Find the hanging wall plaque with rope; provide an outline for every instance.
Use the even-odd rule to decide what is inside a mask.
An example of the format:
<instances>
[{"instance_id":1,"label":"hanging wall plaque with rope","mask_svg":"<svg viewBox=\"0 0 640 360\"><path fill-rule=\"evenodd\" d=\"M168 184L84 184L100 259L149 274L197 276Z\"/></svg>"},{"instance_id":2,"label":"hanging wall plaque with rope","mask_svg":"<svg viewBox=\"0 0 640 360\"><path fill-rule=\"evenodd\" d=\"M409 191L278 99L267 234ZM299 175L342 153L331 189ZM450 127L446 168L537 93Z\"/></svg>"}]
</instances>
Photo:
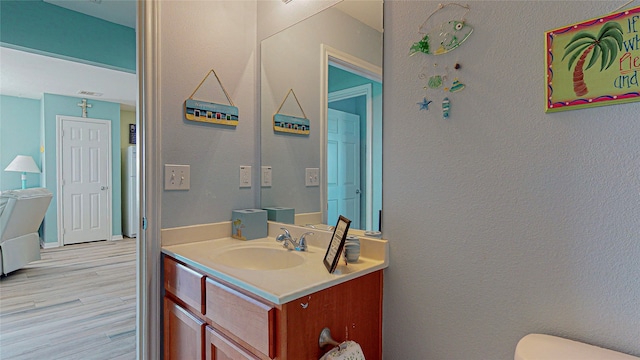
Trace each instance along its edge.
<instances>
[{"instance_id":1,"label":"hanging wall plaque with rope","mask_svg":"<svg viewBox=\"0 0 640 360\"><path fill-rule=\"evenodd\" d=\"M274 131L294 134L307 135L310 133L310 122L298 100L293 89L290 88L273 117L273 123ZM295 100L304 117L298 117L279 113L288 98L290 94L293 94Z\"/></svg>"},{"instance_id":2,"label":"hanging wall plaque with rope","mask_svg":"<svg viewBox=\"0 0 640 360\"><path fill-rule=\"evenodd\" d=\"M184 103L184 107L185 119L192 121L233 126L238 126L238 109L234 104L219 78L215 71L211 69L191 95ZM216 103L193 99L193 97L198 90L211 74L213 73L224 93L230 105Z\"/></svg>"}]
</instances>

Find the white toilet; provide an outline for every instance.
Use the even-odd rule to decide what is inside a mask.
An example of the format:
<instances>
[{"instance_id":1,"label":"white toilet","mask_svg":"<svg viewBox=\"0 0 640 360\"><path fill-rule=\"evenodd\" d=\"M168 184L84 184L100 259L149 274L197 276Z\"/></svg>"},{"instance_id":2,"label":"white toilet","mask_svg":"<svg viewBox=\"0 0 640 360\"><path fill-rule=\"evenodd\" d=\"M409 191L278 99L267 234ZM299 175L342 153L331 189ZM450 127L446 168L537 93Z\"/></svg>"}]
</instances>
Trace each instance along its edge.
<instances>
[{"instance_id":1,"label":"white toilet","mask_svg":"<svg viewBox=\"0 0 640 360\"><path fill-rule=\"evenodd\" d=\"M640 360L640 358L611 350L558 337L540 334L529 334L521 339L518 343L515 352L514 360Z\"/></svg>"}]
</instances>

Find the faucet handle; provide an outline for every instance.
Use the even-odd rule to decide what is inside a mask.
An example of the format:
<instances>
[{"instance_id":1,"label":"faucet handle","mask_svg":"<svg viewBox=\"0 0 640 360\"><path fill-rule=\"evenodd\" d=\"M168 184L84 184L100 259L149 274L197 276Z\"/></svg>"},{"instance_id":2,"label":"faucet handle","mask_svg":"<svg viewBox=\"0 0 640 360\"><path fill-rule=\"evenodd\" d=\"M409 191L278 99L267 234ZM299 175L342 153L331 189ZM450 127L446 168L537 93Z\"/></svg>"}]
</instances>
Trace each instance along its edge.
<instances>
[{"instance_id":1,"label":"faucet handle","mask_svg":"<svg viewBox=\"0 0 640 360\"><path fill-rule=\"evenodd\" d=\"M303 247L303 245L306 249L306 236L314 235L314 232L306 232L300 236L299 241L299 246Z\"/></svg>"},{"instance_id":2,"label":"faucet handle","mask_svg":"<svg viewBox=\"0 0 640 360\"><path fill-rule=\"evenodd\" d=\"M283 241L292 239L290 233L286 228L283 227L280 229L284 231L284 234L280 234L276 237L276 241L281 242ZM286 243L285 246L286 248Z\"/></svg>"}]
</instances>

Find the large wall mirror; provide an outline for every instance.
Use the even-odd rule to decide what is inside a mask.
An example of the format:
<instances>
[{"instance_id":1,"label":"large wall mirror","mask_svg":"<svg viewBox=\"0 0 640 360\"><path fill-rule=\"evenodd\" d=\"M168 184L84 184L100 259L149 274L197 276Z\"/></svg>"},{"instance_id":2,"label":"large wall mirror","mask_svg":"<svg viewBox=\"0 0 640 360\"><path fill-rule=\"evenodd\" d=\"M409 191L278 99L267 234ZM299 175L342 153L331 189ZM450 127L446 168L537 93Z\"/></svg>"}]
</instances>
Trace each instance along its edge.
<instances>
[{"instance_id":1,"label":"large wall mirror","mask_svg":"<svg viewBox=\"0 0 640 360\"><path fill-rule=\"evenodd\" d=\"M271 185L261 184L261 207L295 208L297 224L335 224L340 214L352 220L351 227L366 230L379 230L382 205L382 67L383 45L382 22L382 0L368 1L356 1L345 0L261 41L261 166L271 168ZM274 130L273 114L277 113L310 120L308 134ZM308 184L314 180L313 169L319 169L318 185ZM301 125L293 123L285 125L296 128ZM311 169L311 180L307 170Z\"/></svg>"}]
</instances>

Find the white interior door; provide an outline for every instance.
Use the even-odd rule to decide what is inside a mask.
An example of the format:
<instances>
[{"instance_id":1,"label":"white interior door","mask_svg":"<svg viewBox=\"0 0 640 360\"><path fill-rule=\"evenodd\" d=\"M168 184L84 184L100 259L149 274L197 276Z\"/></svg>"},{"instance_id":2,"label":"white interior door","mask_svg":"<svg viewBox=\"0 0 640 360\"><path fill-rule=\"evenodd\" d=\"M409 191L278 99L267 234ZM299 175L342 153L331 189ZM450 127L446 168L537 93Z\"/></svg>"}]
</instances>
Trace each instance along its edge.
<instances>
[{"instance_id":1,"label":"white interior door","mask_svg":"<svg viewBox=\"0 0 640 360\"><path fill-rule=\"evenodd\" d=\"M59 136L61 156L59 158L59 178L62 203L60 215L62 227L61 232L64 245L83 242L109 239L111 230L110 191L111 168L110 151L111 142L110 125L108 121L92 119L67 117L59 117Z\"/></svg>"},{"instance_id":2,"label":"white interior door","mask_svg":"<svg viewBox=\"0 0 640 360\"><path fill-rule=\"evenodd\" d=\"M360 183L360 116L328 108L327 125L327 220L329 224L337 221L339 215L343 215L352 221L351 227L360 229L360 198L361 194Z\"/></svg>"}]
</instances>

